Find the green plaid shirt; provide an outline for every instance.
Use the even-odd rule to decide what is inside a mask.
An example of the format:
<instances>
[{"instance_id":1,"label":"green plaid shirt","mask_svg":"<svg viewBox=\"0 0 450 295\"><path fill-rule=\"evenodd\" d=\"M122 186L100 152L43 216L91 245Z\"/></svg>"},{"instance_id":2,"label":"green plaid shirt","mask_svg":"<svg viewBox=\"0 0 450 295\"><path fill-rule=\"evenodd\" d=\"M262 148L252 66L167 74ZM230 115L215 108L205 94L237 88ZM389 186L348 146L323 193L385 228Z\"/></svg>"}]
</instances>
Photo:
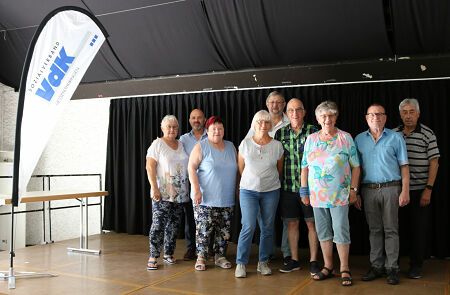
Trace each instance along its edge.
<instances>
[{"instance_id":1,"label":"green plaid shirt","mask_svg":"<svg viewBox=\"0 0 450 295\"><path fill-rule=\"evenodd\" d=\"M284 150L284 155L283 178L281 185L282 190L297 193L299 192L301 185L301 162L303 154L304 146L307 137L311 134L318 131L318 128L313 125L307 124L303 124L302 128L297 135L291 128L290 124L284 127L283 127L277 131L274 138L282 143Z\"/></svg>"}]
</instances>

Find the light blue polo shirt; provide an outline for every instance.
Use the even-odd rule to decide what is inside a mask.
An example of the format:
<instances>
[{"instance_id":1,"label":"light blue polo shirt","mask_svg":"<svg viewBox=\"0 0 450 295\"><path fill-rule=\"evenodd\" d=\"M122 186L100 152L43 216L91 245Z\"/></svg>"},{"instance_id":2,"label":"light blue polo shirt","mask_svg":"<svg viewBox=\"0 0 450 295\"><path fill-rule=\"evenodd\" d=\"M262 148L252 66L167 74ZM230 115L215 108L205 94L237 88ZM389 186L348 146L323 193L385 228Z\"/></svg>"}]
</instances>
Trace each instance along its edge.
<instances>
[{"instance_id":1,"label":"light blue polo shirt","mask_svg":"<svg viewBox=\"0 0 450 295\"><path fill-rule=\"evenodd\" d=\"M381 138L376 143L373 137L369 131L361 132L355 139L355 143L359 152L362 170L363 174L362 183L381 183L401 180L401 171L400 166L404 165L408 165L408 156L405 142L402 136L398 133L386 128L384 128Z\"/></svg>"},{"instance_id":2,"label":"light blue polo shirt","mask_svg":"<svg viewBox=\"0 0 450 295\"><path fill-rule=\"evenodd\" d=\"M194 135L192 129L191 132L186 133L181 136L179 140L183 145L184 149L189 157L192 150L197 143L205 138L207 138L207 134L205 129L199 140L198 141L195 135Z\"/></svg>"}]
</instances>

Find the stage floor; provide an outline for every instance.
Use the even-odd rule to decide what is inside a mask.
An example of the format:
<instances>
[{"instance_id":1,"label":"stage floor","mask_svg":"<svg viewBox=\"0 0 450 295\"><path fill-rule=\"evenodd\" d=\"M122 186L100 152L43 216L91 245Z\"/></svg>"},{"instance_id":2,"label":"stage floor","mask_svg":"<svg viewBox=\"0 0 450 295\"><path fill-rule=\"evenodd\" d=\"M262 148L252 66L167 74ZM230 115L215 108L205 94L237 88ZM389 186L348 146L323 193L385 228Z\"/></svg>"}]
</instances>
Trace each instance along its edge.
<instances>
[{"instance_id":1,"label":"stage floor","mask_svg":"<svg viewBox=\"0 0 450 295\"><path fill-rule=\"evenodd\" d=\"M354 282L353 287L341 287L339 276L320 282L313 281L308 273L307 254L306 250L301 251L301 264L304 269L286 274L277 271L282 263L280 258L274 260L270 265L274 275L264 277L256 273L257 249L253 244L251 259L247 269L247 279L236 279L234 275L234 267L236 244L230 244L228 257L233 263L233 268L229 270L221 269L208 262L207 271L201 272L194 270L194 261L182 261L184 250L184 240L178 240L176 255L178 265L166 265L159 259L159 269L155 271L146 271L148 255L148 238L144 236L109 233L106 234L89 236L89 248L103 250L100 256L89 254L68 253L66 247L79 247L79 240L75 239L55 243L24 248L16 251L15 266L16 271L33 272L51 272L59 277L16 279L16 290L8 290L7 280L0 281L0 294L65 294L109 294L210 294L214 295L227 294L369 294L421 295L449 294L450 272L450 260L427 260L424 267L424 278L417 280L406 279L407 259L403 257L401 267L400 284L396 286L387 285L384 277L372 282L361 282L361 276L368 270L368 256L351 256L350 261ZM9 267L9 252L0 252L0 271L7 271Z\"/></svg>"}]
</instances>

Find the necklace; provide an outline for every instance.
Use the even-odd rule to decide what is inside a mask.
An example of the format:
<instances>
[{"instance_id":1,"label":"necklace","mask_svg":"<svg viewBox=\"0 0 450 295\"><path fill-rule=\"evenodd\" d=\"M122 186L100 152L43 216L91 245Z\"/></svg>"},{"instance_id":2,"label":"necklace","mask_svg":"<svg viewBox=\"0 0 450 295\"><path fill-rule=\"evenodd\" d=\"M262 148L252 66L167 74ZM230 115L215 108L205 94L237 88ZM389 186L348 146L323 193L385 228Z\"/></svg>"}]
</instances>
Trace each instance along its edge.
<instances>
[{"instance_id":1,"label":"necklace","mask_svg":"<svg viewBox=\"0 0 450 295\"><path fill-rule=\"evenodd\" d=\"M334 138L336 135L337 131L336 129L332 132L335 134L326 134L324 130L323 132L323 129L322 129L319 134L320 138L321 141L325 141L327 142Z\"/></svg>"}]
</instances>

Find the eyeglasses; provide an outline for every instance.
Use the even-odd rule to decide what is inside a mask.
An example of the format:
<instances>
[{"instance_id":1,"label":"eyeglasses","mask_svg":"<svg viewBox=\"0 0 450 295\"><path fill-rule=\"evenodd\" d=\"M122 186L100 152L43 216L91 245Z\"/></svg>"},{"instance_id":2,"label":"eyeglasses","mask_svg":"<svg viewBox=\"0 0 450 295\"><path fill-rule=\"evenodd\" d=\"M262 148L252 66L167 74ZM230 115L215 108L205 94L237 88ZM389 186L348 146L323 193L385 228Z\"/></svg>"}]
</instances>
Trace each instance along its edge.
<instances>
[{"instance_id":1,"label":"eyeglasses","mask_svg":"<svg viewBox=\"0 0 450 295\"><path fill-rule=\"evenodd\" d=\"M337 116L335 115L337 114L321 114L323 115L319 115L319 118L323 120L327 119L325 118L329 118L331 119Z\"/></svg>"},{"instance_id":2,"label":"eyeglasses","mask_svg":"<svg viewBox=\"0 0 450 295\"><path fill-rule=\"evenodd\" d=\"M367 116L371 117L369 118L381 117L385 115L385 113L367 113Z\"/></svg>"},{"instance_id":3,"label":"eyeglasses","mask_svg":"<svg viewBox=\"0 0 450 295\"><path fill-rule=\"evenodd\" d=\"M290 108L286 110L288 111L286 112L291 113L299 111L303 111L305 109L303 108L298 108L294 109Z\"/></svg>"},{"instance_id":4,"label":"eyeglasses","mask_svg":"<svg viewBox=\"0 0 450 295\"><path fill-rule=\"evenodd\" d=\"M268 104L282 104L285 102L283 101L267 101Z\"/></svg>"},{"instance_id":5,"label":"eyeglasses","mask_svg":"<svg viewBox=\"0 0 450 295\"><path fill-rule=\"evenodd\" d=\"M169 129L170 131L170 129L174 130L178 129L178 126L177 125L173 126L175 125L166 125L165 128Z\"/></svg>"}]
</instances>

